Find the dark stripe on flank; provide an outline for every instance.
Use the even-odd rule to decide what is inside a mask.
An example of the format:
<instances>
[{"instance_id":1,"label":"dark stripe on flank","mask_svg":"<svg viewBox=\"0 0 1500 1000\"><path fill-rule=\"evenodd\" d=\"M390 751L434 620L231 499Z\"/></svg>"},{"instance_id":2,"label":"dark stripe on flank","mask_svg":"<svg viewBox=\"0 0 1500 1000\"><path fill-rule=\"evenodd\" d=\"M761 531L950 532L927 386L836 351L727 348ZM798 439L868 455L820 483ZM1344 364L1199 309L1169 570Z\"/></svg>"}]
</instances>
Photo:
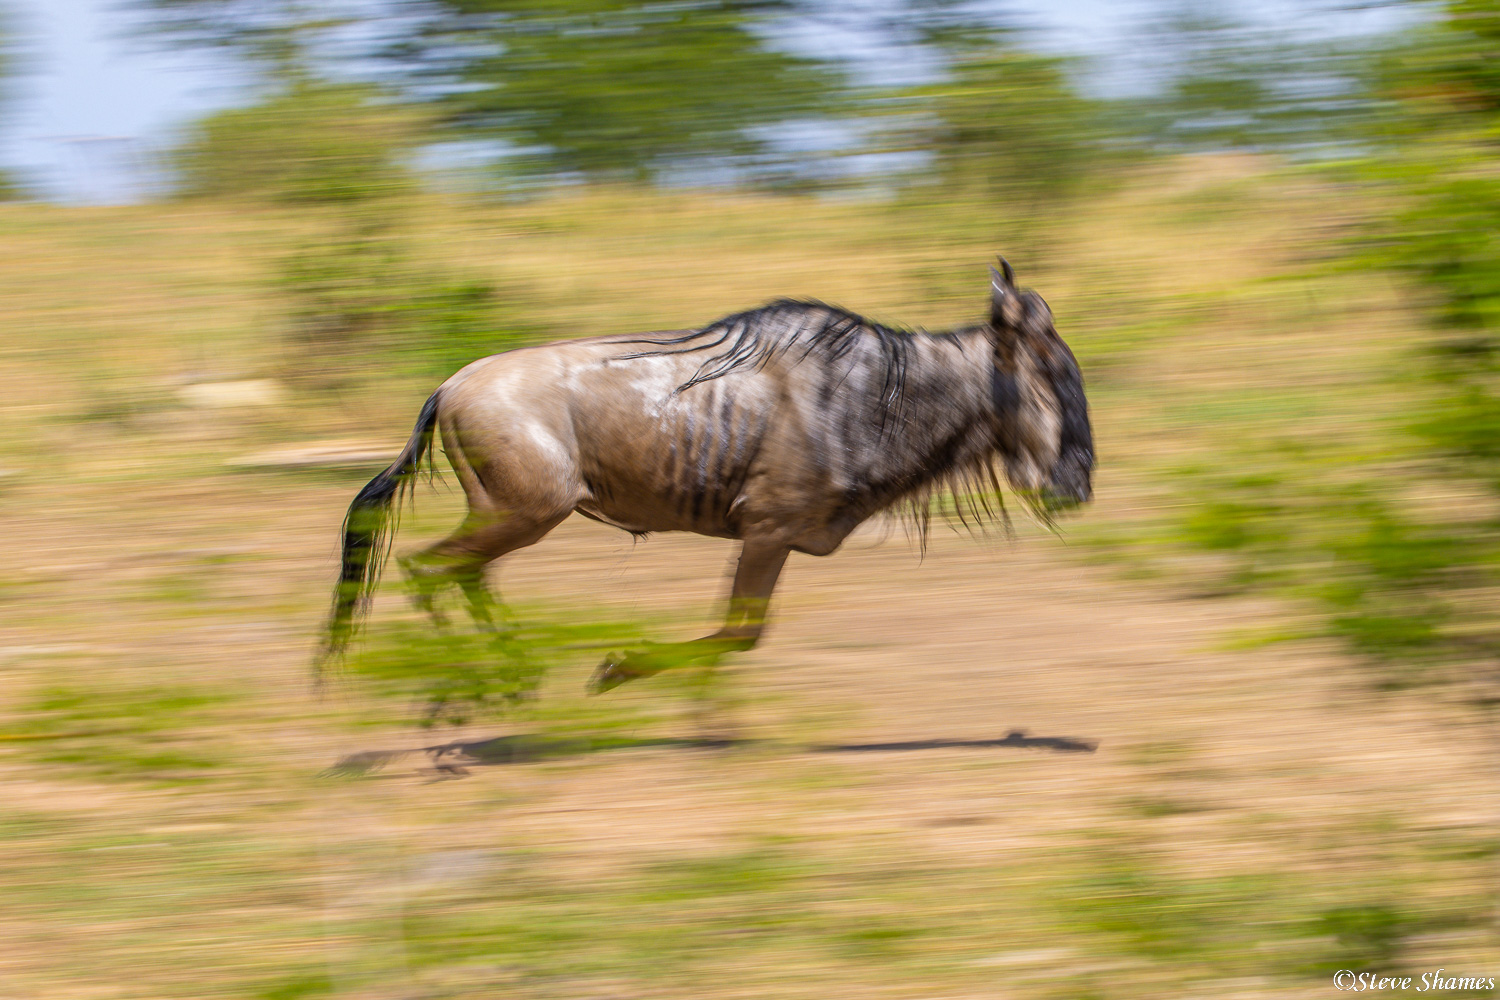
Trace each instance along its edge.
<instances>
[{"instance_id":1,"label":"dark stripe on flank","mask_svg":"<svg viewBox=\"0 0 1500 1000\"><path fill-rule=\"evenodd\" d=\"M712 454L719 445L714 429L712 419L704 429L703 439L700 443L697 454L696 477L693 490L691 516L693 525L699 523L707 497L709 469ZM715 385L711 387L704 404L711 418L719 388Z\"/></svg>"},{"instance_id":2,"label":"dark stripe on flank","mask_svg":"<svg viewBox=\"0 0 1500 1000\"><path fill-rule=\"evenodd\" d=\"M684 444L682 451L682 464L678 475L673 482L673 491L674 509L679 515L686 516L691 493L691 477L698 443L695 436L696 427L691 407L684 410L685 427Z\"/></svg>"},{"instance_id":3,"label":"dark stripe on flank","mask_svg":"<svg viewBox=\"0 0 1500 1000\"><path fill-rule=\"evenodd\" d=\"M769 422L769 415L761 413L757 418L754 428L750 427L748 414L744 415L737 429L735 455L731 466L724 504L726 526L733 530L737 528L730 517L734 503L740 498L762 446Z\"/></svg>"},{"instance_id":4,"label":"dark stripe on flank","mask_svg":"<svg viewBox=\"0 0 1500 1000\"><path fill-rule=\"evenodd\" d=\"M733 470L732 463L737 459L740 445L735 432L735 420L734 399L731 393L726 393L719 415L719 427L720 443L713 473L713 491L710 510L721 519L727 510L728 498L727 494L728 480Z\"/></svg>"},{"instance_id":5,"label":"dark stripe on flank","mask_svg":"<svg viewBox=\"0 0 1500 1000\"><path fill-rule=\"evenodd\" d=\"M678 450L676 441L669 439L666 442L666 452L662 469L664 482L670 495L674 489L678 460Z\"/></svg>"}]
</instances>

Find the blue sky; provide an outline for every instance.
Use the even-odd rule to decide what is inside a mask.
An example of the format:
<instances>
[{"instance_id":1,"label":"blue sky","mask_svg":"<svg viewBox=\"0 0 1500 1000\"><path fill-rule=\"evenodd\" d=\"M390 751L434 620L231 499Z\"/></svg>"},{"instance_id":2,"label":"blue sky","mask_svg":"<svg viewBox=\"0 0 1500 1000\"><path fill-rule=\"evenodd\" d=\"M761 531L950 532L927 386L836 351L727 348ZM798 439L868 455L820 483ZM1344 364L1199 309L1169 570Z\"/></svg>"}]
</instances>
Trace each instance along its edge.
<instances>
[{"instance_id":1,"label":"blue sky","mask_svg":"<svg viewBox=\"0 0 1500 1000\"><path fill-rule=\"evenodd\" d=\"M131 36L117 0L11 0L26 67L0 136L0 162L18 168L47 195L66 201L122 201L148 193L151 157L170 141L174 129L206 111L232 104L240 92L231 73L207 55L169 51ZM1158 5L1151 0L1016 0L1006 6L1021 20L1036 27L1041 43L1059 50L1128 57L1140 37L1136 31ZM1219 8L1251 18L1315 34L1367 29L1394 23L1389 10L1340 15L1336 0L1225 0Z\"/></svg>"},{"instance_id":2,"label":"blue sky","mask_svg":"<svg viewBox=\"0 0 1500 1000\"><path fill-rule=\"evenodd\" d=\"M13 0L14 21L19 35L23 71L0 137L0 161L19 167L47 193L70 200L119 200L134 194L132 176L140 174L141 162L183 121L234 101L232 79L203 56L158 50L128 36L114 0Z\"/></svg>"}]
</instances>

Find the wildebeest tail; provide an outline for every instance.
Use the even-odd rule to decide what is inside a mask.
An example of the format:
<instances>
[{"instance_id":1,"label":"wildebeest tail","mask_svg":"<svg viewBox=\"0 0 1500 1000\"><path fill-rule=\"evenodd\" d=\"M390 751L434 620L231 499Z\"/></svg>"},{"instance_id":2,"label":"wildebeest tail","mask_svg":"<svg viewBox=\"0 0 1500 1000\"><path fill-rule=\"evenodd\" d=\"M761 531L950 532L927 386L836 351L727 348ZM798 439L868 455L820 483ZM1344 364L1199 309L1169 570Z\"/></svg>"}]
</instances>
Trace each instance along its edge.
<instances>
[{"instance_id":1,"label":"wildebeest tail","mask_svg":"<svg viewBox=\"0 0 1500 1000\"><path fill-rule=\"evenodd\" d=\"M343 524L341 572L334 594L323 645L315 663L315 671L341 655L357 629L358 618L368 607L390 549L390 544L399 518L400 500L410 488L431 443L441 394L440 390L431 395L423 405L411 437L396 459L362 488L350 505Z\"/></svg>"}]
</instances>

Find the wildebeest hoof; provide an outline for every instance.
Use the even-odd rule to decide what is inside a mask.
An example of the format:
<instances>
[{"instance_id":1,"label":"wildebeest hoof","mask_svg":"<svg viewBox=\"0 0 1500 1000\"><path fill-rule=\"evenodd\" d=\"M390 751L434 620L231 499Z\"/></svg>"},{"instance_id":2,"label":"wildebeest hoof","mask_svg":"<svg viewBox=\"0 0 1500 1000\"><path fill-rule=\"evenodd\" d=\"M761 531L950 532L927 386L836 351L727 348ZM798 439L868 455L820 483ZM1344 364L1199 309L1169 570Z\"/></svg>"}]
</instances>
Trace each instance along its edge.
<instances>
[{"instance_id":1,"label":"wildebeest hoof","mask_svg":"<svg viewBox=\"0 0 1500 1000\"><path fill-rule=\"evenodd\" d=\"M605 693L641 675L626 666L626 657L615 654L609 654L594 671L586 686L587 694L594 695Z\"/></svg>"}]
</instances>

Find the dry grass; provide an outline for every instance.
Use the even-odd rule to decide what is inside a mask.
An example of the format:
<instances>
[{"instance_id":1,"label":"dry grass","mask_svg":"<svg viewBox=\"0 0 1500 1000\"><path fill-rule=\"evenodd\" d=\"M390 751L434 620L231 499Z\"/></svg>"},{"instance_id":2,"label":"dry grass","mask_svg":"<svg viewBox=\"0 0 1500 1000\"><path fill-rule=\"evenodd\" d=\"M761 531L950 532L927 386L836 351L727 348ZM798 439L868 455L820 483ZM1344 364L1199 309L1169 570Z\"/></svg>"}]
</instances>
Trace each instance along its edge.
<instances>
[{"instance_id":1,"label":"dry grass","mask_svg":"<svg viewBox=\"0 0 1500 1000\"><path fill-rule=\"evenodd\" d=\"M0 832L4 854L0 996L59 998L262 997L1300 997L1328 989L1333 968L1494 974L1500 965L1489 880L1497 847L1492 752L1472 717L1435 692L1375 695L1358 668L1318 641L1249 648L1224 641L1247 630L1296 628L1287 608L1249 599L1186 600L1176 579L1142 582L1048 536L982 543L943 534L923 563L902 542L860 537L833 559L792 561L770 640L731 671L744 744L725 751L658 741L695 736L687 682L664 677L588 702L579 692L596 651L560 655L538 709L516 725L568 736L557 755L434 782L416 755L365 778L319 776L347 752L415 747L432 738L388 721L404 711L346 684L321 702L308 693L306 659L332 575L335 528L359 474L229 470L222 460L286 441L334 437L398 440L428 387L375 375L345 396L218 411L189 408L175 391L184 381L281 376L275 305L261 280L269 254L305 220L225 207L66 210L4 206L0 296L9 314L3 351L0 518L9 556L0 572ZM1365 434L1390 408L1379 393L1418 327L1391 287L1348 275L1281 280L1353 211L1307 180L1267 174L1252 160L1198 162L1124 186L1070 226L1040 267L1012 259L1049 300L1090 374L1101 448L1100 497L1074 534L1146 530L1174 499L1161 471L1261 435ZM782 293L814 295L896 321L940 327L978 312L992 236L984 222L893 207L734 196L592 191L528 205L427 210L430 247L523 293L528 314L560 333L682 326ZM721 542L674 536L640 545L594 524L572 523L503 567L501 583L529 616L635 620L674 634L709 616L730 550ZM403 544L443 529L457 501L442 491L422 497ZM988 744L1016 730L1098 742L1093 754ZM394 592L377 605L376 621L409 620Z\"/></svg>"}]
</instances>

